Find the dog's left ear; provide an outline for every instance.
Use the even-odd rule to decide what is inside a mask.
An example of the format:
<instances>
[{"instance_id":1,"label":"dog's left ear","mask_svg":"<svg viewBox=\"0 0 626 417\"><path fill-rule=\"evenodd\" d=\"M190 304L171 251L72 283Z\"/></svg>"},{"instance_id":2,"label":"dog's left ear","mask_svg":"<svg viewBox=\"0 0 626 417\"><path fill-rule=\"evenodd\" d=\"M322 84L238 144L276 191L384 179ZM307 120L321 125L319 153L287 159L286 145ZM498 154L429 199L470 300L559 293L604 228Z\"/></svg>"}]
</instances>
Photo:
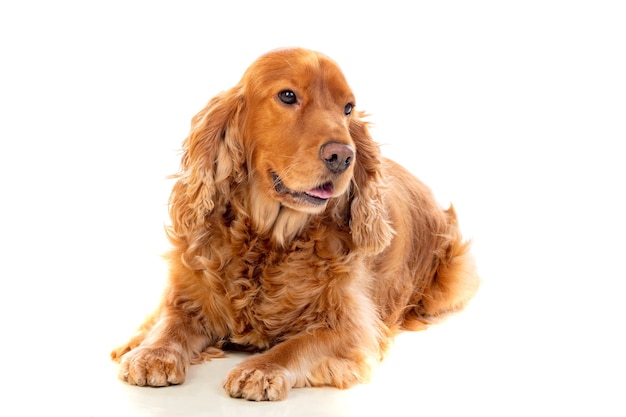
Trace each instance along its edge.
<instances>
[{"instance_id":1,"label":"dog's left ear","mask_svg":"<svg viewBox=\"0 0 626 417\"><path fill-rule=\"evenodd\" d=\"M378 144L372 139L368 129L368 123L363 120L364 112L359 112L352 116L349 128L351 136L356 146L356 160L351 188L350 216L350 228L353 241L358 248L366 251L371 254L379 253L389 245L394 234L393 230L389 222L384 203L384 189L386 185L382 173L382 158Z\"/></svg>"},{"instance_id":2,"label":"dog's left ear","mask_svg":"<svg viewBox=\"0 0 626 417\"><path fill-rule=\"evenodd\" d=\"M214 207L227 199L230 192L230 183L241 182L245 174L243 168L244 160L241 142L240 122L244 99L238 86L214 96L207 104L193 119L190 133L183 143L183 151L180 174L174 176L179 179L174 186L170 199L170 213L173 229L177 235L195 233L204 233L206 216L213 211Z\"/></svg>"}]
</instances>

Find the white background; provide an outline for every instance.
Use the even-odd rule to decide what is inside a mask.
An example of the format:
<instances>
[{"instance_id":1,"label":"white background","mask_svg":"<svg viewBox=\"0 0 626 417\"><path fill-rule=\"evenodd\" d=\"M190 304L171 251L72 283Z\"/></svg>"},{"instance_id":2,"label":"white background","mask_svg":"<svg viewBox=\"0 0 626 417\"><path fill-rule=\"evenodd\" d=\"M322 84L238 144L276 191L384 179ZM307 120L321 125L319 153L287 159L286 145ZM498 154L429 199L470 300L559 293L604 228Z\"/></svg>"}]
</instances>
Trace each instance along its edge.
<instances>
[{"instance_id":1,"label":"white background","mask_svg":"<svg viewBox=\"0 0 626 417\"><path fill-rule=\"evenodd\" d=\"M0 415L17 404L11 415L64 411L65 415L252 415L258 411L284 415L362 415L363 411L400 412L411 415L524 415L626 415L624 293L626 86L626 14L620 1L543 1L403 1L115 2L3 2L0 8L0 309L2 369ZM372 384L348 390L295 390L284 403L259 405L228 399L218 386L233 358L194 367L184 386L156 390L127 387L115 379L116 367L106 357L156 304L168 270L159 256L169 248L162 229L167 220L167 200L172 183L165 178L178 170L180 144L188 132L190 119L213 95L236 84L247 66L262 53L280 46L303 46L323 52L339 62L357 97L357 108L367 110L384 153L402 163L432 187L442 204L455 203L464 233L472 239L484 287L467 311L425 332L402 335Z\"/></svg>"}]
</instances>

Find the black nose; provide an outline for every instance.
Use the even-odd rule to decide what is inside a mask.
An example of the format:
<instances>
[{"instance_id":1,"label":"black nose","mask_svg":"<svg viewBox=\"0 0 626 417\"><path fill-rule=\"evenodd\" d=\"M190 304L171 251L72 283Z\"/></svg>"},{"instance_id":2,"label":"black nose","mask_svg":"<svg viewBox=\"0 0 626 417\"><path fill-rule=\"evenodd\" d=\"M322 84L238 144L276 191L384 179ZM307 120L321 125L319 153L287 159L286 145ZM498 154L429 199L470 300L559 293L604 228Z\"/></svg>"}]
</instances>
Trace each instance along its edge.
<instances>
[{"instance_id":1,"label":"black nose","mask_svg":"<svg viewBox=\"0 0 626 417\"><path fill-rule=\"evenodd\" d=\"M330 142L322 146L320 150L320 157L330 171L337 174L345 172L351 164L354 158L354 151L352 147L348 145L334 142Z\"/></svg>"}]
</instances>

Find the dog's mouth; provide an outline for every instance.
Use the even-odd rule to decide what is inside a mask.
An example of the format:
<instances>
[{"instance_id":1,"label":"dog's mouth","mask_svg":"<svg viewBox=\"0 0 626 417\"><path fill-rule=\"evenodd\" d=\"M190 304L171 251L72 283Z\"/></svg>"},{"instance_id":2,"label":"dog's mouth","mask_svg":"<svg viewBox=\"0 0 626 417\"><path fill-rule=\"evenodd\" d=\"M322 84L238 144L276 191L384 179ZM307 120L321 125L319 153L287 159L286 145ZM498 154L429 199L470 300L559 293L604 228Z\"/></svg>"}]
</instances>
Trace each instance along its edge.
<instances>
[{"instance_id":1,"label":"dog's mouth","mask_svg":"<svg viewBox=\"0 0 626 417\"><path fill-rule=\"evenodd\" d=\"M272 172L271 175L273 180L274 190L281 195L289 195L298 200L317 206L321 206L327 203L328 200L333 196L334 188L333 184L331 182L327 182L321 185L306 191L295 191L285 186L285 185L277 174Z\"/></svg>"}]
</instances>

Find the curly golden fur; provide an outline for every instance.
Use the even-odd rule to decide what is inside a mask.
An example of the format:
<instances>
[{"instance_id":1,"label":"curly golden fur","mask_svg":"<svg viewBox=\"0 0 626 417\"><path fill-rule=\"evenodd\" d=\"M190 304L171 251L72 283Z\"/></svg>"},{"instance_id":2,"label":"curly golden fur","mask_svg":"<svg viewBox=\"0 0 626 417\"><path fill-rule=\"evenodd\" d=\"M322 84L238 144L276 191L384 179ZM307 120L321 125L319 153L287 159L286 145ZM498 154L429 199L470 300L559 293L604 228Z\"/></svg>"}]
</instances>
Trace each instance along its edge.
<instances>
[{"instance_id":1,"label":"curly golden fur","mask_svg":"<svg viewBox=\"0 0 626 417\"><path fill-rule=\"evenodd\" d=\"M170 278L159 307L128 342L112 352L112 358L120 362L120 378L137 386L163 386L182 383L189 365L222 355L222 349L235 348L257 351L228 373L223 386L230 396L256 400L282 400L292 387L329 386L344 388L367 380L371 365L381 359L390 339L398 330L422 328L431 317L463 307L479 286L468 244L461 239L454 210L439 207L429 189L402 167L382 157L363 120L363 113L353 110L355 98L338 66L324 54L302 49L280 49L262 56L250 66L237 86L214 97L192 120L191 132L183 145L182 165L170 198L171 225L167 232L173 248L169 256Z\"/></svg>"}]
</instances>

